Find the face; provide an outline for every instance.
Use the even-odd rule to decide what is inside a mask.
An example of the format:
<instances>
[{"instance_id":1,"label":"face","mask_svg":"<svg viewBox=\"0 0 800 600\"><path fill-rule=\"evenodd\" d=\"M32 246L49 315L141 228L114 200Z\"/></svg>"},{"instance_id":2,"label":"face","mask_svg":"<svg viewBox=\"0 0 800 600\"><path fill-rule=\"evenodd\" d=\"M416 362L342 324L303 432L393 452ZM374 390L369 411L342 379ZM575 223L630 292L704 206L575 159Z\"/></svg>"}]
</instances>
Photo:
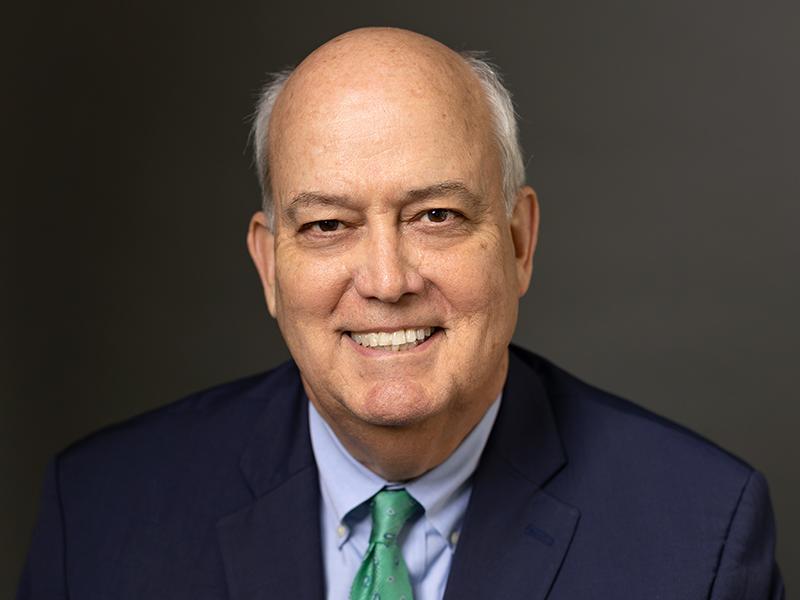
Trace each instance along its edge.
<instances>
[{"instance_id":1,"label":"face","mask_svg":"<svg viewBox=\"0 0 800 600\"><path fill-rule=\"evenodd\" d=\"M268 304L299 367L308 395L326 418L374 427L408 427L482 411L494 400L506 376L507 350L517 318L518 299L528 286L535 233L535 198L531 189L522 190L513 218L508 217L503 203L499 165L482 111L455 96L407 86L371 86L368 80L361 85L292 91L291 107L273 115L271 157L275 220L270 233L261 214L254 217L249 236L250 248L264 284Z\"/></svg>"}]
</instances>

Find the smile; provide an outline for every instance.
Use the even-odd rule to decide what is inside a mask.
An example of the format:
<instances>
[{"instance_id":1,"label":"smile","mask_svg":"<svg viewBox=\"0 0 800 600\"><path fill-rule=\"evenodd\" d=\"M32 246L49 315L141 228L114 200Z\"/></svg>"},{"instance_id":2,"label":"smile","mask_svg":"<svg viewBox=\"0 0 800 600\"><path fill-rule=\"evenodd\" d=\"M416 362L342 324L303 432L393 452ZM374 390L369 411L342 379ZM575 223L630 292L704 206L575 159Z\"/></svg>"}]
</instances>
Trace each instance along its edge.
<instances>
[{"instance_id":1,"label":"smile","mask_svg":"<svg viewBox=\"0 0 800 600\"><path fill-rule=\"evenodd\" d=\"M358 333L352 332L348 334L355 342L364 347L383 350L396 351L408 350L424 342L434 333L439 329L435 327L421 327L423 328L403 329L387 332L362 332Z\"/></svg>"}]
</instances>

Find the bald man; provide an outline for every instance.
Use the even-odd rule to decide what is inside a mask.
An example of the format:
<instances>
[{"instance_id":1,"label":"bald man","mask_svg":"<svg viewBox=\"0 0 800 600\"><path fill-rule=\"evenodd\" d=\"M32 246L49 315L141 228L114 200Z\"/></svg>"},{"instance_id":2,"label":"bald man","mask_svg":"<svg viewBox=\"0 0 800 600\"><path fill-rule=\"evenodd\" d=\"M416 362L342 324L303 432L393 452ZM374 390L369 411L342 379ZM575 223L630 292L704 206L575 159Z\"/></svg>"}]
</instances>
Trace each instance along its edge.
<instances>
[{"instance_id":1,"label":"bald man","mask_svg":"<svg viewBox=\"0 0 800 600\"><path fill-rule=\"evenodd\" d=\"M251 220L246 241L262 283L268 311L276 320L294 360L265 374L214 388L90 437L59 454L49 468L40 515L18 598L213 599L309 598L352 599L782 598L783 588L774 557L774 527L765 480L754 469L692 433L577 380L545 360L510 345L519 303L530 282L539 217L536 195L526 184L513 107L493 68L473 55L459 55L432 39L399 29L362 29L342 35L313 52L294 71L278 74L263 91L254 134L263 205Z\"/></svg>"}]
</instances>

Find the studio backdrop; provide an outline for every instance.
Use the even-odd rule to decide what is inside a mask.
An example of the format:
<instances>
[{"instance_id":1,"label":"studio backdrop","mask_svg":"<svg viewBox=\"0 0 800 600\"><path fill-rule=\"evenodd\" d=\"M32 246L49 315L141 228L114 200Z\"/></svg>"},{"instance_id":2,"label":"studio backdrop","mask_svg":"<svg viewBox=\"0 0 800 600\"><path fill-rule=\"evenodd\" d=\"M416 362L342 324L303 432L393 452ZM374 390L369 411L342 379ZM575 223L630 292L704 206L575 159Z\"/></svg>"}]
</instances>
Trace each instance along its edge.
<instances>
[{"instance_id":1,"label":"studio backdrop","mask_svg":"<svg viewBox=\"0 0 800 600\"><path fill-rule=\"evenodd\" d=\"M0 536L0 597L12 597L34 521L45 463L55 452L94 430L217 383L270 368L289 356L267 312L258 280L245 249L245 229L260 200L248 142L249 116L267 72L282 69L339 32L363 25L395 25L426 33L457 49L482 49L502 69L519 111L529 181L539 194L543 218L532 286L522 305L516 340L583 378L696 430L766 473L778 523L778 555L789 591L800 587L800 489L797 466L798 390L800 155L800 5L790 1L552 2L252 2L47 2L18 4L5 23L3 139L2 252L4 266L0 430L2 529Z\"/></svg>"}]
</instances>

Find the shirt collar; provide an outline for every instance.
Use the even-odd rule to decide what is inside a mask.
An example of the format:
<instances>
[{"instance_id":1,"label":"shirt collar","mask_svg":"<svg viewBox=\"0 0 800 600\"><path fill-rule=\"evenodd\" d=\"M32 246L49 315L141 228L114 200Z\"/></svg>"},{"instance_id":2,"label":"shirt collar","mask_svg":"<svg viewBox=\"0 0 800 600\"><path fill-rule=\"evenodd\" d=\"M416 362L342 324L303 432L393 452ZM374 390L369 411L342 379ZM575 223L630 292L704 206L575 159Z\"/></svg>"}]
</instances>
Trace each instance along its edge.
<instances>
[{"instance_id":1,"label":"shirt collar","mask_svg":"<svg viewBox=\"0 0 800 600\"><path fill-rule=\"evenodd\" d=\"M321 490L325 501L329 502L339 523L343 523L349 513L364 503L384 487L404 487L418 501L425 511L425 517L438 532L452 545L451 535L463 518L469 494L460 494L476 467L496 418L502 397L502 392L489 407L480 421L455 450L443 463L414 480L400 484L386 481L368 469L352 457L312 404L309 401L309 421L311 442L318 468Z\"/></svg>"}]
</instances>

